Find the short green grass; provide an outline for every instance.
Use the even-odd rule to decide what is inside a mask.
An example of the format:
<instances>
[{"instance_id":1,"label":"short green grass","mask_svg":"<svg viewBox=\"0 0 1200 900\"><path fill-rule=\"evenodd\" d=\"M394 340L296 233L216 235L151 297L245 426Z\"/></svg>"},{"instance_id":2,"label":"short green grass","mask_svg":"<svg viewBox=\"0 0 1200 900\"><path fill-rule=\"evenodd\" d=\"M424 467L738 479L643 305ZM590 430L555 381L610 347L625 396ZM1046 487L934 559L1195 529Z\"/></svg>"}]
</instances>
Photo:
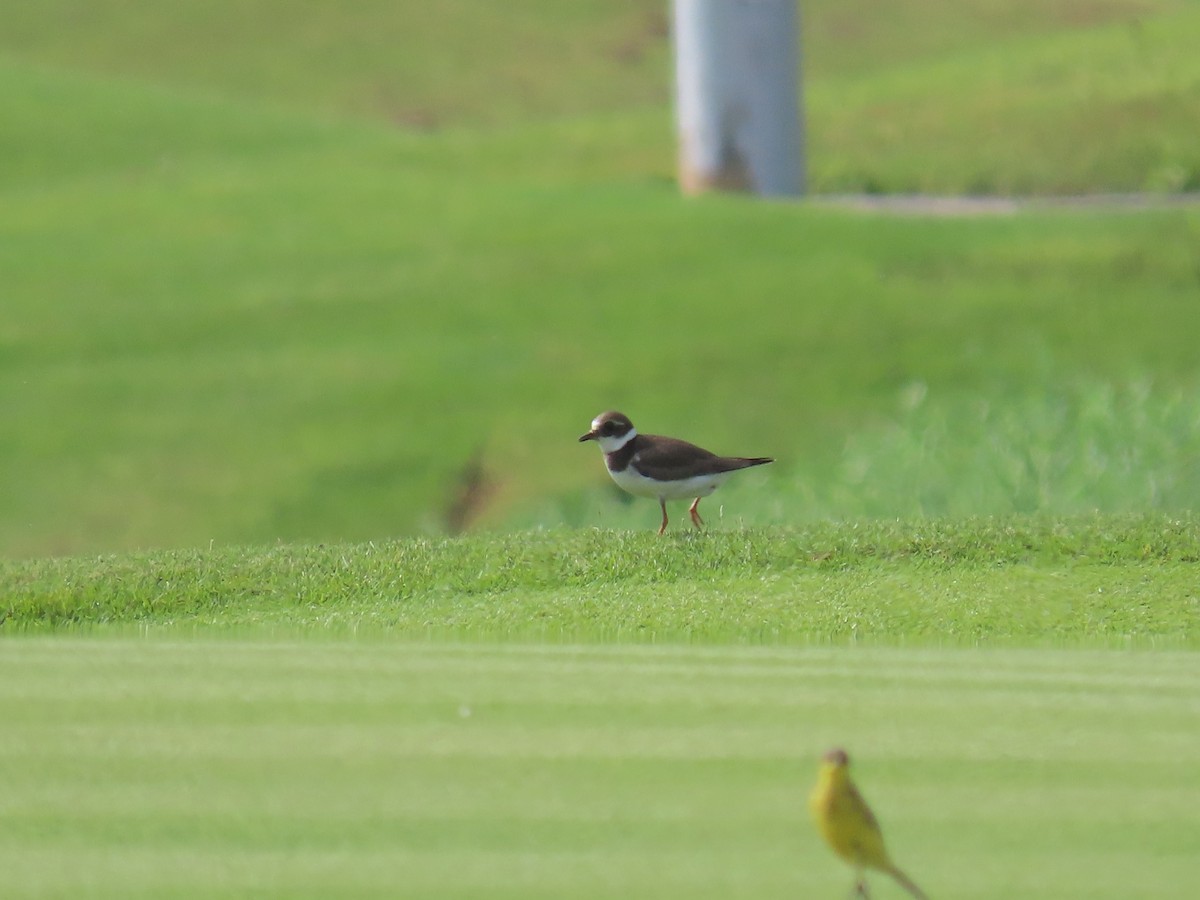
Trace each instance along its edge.
<instances>
[{"instance_id":1,"label":"short green grass","mask_svg":"<svg viewBox=\"0 0 1200 900\"><path fill-rule=\"evenodd\" d=\"M1193 750L1200 739L1200 657L1170 652L797 648L592 647L353 641L160 640L63 638L8 639L0 656L1 861L6 897L185 898L221 897L756 898L843 897L852 874L820 844L804 808L819 753L834 743L846 746L898 860L933 898L1157 898L1189 896L1200 832ZM873 897L899 898L900 890L876 877Z\"/></svg>"},{"instance_id":2,"label":"short green grass","mask_svg":"<svg viewBox=\"0 0 1200 900\"><path fill-rule=\"evenodd\" d=\"M841 897L850 873L820 845L803 808L818 753L833 743L848 747L897 857L934 897L1182 897L1197 840L1190 752L1200 735L1197 592L1200 530L1193 518L1135 516L825 523L802 529L624 532L584 529L356 545L226 549L0 562L0 596L7 598L0 669L0 776L9 786L0 807L0 858L7 897L384 897ZM877 879L876 897L900 896Z\"/></svg>"},{"instance_id":3,"label":"short green grass","mask_svg":"<svg viewBox=\"0 0 1200 900\"><path fill-rule=\"evenodd\" d=\"M1200 636L1200 605L1194 573L1200 558L1200 529L1193 518L1130 514L1070 520L1042 518L826 523L804 529L714 530L697 534L685 526L672 533L556 530L452 539L411 539L380 544L230 548L128 555L0 562L3 627L10 632L88 628L245 629L286 635L322 631L415 637L571 641L678 641L708 643L903 642L913 644L1193 645Z\"/></svg>"}]
</instances>

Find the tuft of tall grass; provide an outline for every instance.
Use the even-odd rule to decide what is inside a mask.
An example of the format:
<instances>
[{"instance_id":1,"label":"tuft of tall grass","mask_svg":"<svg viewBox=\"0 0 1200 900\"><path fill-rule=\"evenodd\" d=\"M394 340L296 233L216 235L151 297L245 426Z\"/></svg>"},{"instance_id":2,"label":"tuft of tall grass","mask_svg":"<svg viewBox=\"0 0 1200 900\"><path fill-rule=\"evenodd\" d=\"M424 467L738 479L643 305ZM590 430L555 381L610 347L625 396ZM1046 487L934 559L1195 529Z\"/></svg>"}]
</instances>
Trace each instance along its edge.
<instances>
[{"instance_id":1,"label":"tuft of tall grass","mask_svg":"<svg viewBox=\"0 0 1200 900\"><path fill-rule=\"evenodd\" d=\"M851 436L833 479L821 485L801 472L795 480L832 514L882 516L927 516L1024 513L1072 514L1091 511L1178 510L1200 506L1200 394L1183 388L1157 389L1150 379L1118 384L1077 380L1050 384L1041 392L1013 397L930 397L924 383L915 382L902 391L898 414L883 427Z\"/></svg>"}]
</instances>

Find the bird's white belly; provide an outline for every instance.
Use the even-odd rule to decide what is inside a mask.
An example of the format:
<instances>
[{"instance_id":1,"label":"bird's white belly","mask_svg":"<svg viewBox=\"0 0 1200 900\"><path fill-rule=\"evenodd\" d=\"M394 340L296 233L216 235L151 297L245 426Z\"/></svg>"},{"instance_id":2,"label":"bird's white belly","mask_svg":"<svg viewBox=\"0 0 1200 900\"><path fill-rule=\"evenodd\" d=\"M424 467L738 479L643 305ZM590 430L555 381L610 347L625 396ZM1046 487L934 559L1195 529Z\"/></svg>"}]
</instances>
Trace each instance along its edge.
<instances>
[{"instance_id":1,"label":"bird's white belly","mask_svg":"<svg viewBox=\"0 0 1200 900\"><path fill-rule=\"evenodd\" d=\"M727 472L696 476L674 482L659 482L648 478L637 472L633 465L629 465L622 472L608 471L616 484L631 494L662 499L689 499L707 496L723 483L732 472Z\"/></svg>"}]
</instances>

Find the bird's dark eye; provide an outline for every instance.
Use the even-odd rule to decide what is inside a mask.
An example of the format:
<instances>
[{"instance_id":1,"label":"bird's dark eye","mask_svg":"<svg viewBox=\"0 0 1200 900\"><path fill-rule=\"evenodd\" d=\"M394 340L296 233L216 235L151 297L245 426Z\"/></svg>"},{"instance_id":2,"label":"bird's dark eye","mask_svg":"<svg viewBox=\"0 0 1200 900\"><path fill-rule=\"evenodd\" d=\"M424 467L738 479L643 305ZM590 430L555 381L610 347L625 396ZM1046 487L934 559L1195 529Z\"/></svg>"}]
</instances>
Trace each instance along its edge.
<instances>
[{"instance_id":1,"label":"bird's dark eye","mask_svg":"<svg viewBox=\"0 0 1200 900\"><path fill-rule=\"evenodd\" d=\"M610 435L614 434L616 430L616 426L614 422L610 421L605 423L602 427L602 433L606 435Z\"/></svg>"}]
</instances>

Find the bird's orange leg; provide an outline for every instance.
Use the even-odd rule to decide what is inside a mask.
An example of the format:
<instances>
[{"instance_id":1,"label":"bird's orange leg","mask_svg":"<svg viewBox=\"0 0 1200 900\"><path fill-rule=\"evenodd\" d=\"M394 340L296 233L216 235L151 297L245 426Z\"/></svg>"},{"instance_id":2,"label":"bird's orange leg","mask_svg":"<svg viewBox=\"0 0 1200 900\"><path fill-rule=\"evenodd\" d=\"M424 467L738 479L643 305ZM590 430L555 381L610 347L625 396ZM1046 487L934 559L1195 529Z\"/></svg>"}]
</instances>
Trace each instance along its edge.
<instances>
[{"instance_id":1,"label":"bird's orange leg","mask_svg":"<svg viewBox=\"0 0 1200 900\"><path fill-rule=\"evenodd\" d=\"M697 508L701 498L697 497L689 508L689 512L692 520L696 528L701 528L704 524L698 512Z\"/></svg>"},{"instance_id":2,"label":"bird's orange leg","mask_svg":"<svg viewBox=\"0 0 1200 900\"><path fill-rule=\"evenodd\" d=\"M658 534L662 535L666 530L668 522L668 518L665 500L660 498L660 504L662 511L662 522Z\"/></svg>"}]
</instances>

